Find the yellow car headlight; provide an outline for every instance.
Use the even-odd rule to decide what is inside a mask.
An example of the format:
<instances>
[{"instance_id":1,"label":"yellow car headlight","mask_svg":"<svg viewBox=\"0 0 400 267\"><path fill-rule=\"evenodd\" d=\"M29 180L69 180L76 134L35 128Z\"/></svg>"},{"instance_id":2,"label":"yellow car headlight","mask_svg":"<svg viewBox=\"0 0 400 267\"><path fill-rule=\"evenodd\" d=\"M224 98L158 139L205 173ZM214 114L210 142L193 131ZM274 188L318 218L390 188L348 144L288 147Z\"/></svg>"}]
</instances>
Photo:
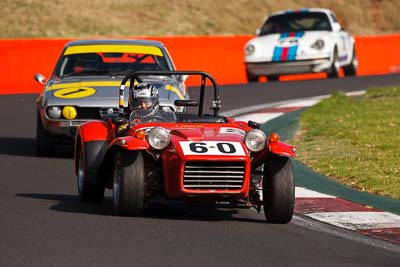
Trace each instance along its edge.
<instances>
[{"instance_id":1,"label":"yellow car headlight","mask_svg":"<svg viewBox=\"0 0 400 267\"><path fill-rule=\"evenodd\" d=\"M65 106L62 113L64 118L70 120L75 119L77 116L77 111L75 107L71 106Z\"/></svg>"}]
</instances>

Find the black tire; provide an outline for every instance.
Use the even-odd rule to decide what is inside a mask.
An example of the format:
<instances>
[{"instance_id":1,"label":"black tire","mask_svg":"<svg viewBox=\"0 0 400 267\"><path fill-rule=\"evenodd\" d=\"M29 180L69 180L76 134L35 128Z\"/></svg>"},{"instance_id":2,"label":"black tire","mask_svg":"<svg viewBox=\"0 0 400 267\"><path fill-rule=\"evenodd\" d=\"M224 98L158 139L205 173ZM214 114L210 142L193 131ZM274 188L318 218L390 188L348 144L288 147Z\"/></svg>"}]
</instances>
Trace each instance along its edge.
<instances>
[{"instance_id":1,"label":"black tire","mask_svg":"<svg viewBox=\"0 0 400 267\"><path fill-rule=\"evenodd\" d=\"M328 78L338 78L339 76L340 66L339 59L337 54L337 50L335 47L334 51L332 63L327 73Z\"/></svg>"},{"instance_id":2,"label":"black tire","mask_svg":"<svg viewBox=\"0 0 400 267\"><path fill-rule=\"evenodd\" d=\"M248 82L257 82L259 81L259 77L248 72L247 68L246 70L246 77Z\"/></svg>"},{"instance_id":3,"label":"black tire","mask_svg":"<svg viewBox=\"0 0 400 267\"><path fill-rule=\"evenodd\" d=\"M352 59L349 65L347 65L343 67L343 71L345 76L355 76L357 73L358 61L356 53L354 46L353 48Z\"/></svg>"},{"instance_id":4,"label":"black tire","mask_svg":"<svg viewBox=\"0 0 400 267\"><path fill-rule=\"evenodd\" d=\"M114 210L117 215L124 215L137 216L142 214L144 205L144 178L145 176L144 171L143 154L139 151L131 151L119 150L116 155L115 159L113 177L113 202Z\"/></svg>"},{"instance_id":5,"label":"black tire","mask_svg":"<svg viewBox=\"0 0 400 267\"><path fill-rule=\"evenodd\" d=\"M77 147L77 161L78 159L77 166L77 186L80 200L86 202L98 203L102 202L103 198L104 198L105 186L100 184L96 175L91 168L94 159L89 152L84 153L82 144Z\"/></svg>"},{"instance_id":6,"label":"black tire","mask_svg":"<svg viewBox=\"0 0 400 267\"><path fill-rule=\"evenodd\" d=\"M268 81L279 81L279 75L270 75L268 76L267 77Z\"/></svg>"},{"instance_id":7,"label":"black tire","mask_svg":"<svg viewBox=\"0 0 400 267\"><path fill-rule=\"evenodd\" d=\"M39 111L37 111L37 117L36 138L36 151L38 156L50 156L53 154L54 150L54 146L51 141L51 138L47 131L46 131L44 127L40 116Z\"/></svg>"},{"instance_id":8,"label":"black tire","mask_svg":"<svg viewBox=\"0 0 400 267\"><path fill-rule=\"evenodd\" d=\"M293 170L291 162L289 158L281 156L271 155L267 160L264 165L263 190L263 200L265 219L270 223L287 223L291 221L294 211L295 191Z\"/></svg>"}]
</instances>

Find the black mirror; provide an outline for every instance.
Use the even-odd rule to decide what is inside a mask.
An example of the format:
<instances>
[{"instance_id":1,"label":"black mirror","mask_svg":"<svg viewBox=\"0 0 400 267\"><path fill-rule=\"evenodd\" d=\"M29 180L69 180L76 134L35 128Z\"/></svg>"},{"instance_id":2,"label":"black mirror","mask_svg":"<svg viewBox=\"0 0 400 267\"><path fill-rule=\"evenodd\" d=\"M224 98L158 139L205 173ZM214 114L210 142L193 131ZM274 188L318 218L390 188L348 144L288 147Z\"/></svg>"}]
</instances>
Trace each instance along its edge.
<instances>
[{"instance_id":1,"label":"black mirror","mask_svg":"<svg viewBox=\"0 0 400 267\"><path fill-rule=\"evenodd\" d=\"M260 124L256 122L249 120L248 122L248 126L253 128L254 129L260 129Z\"/></svg>"},{"instance_id":2,"label":"black mirror","mask_svg":"<svg viewBox=\"0 0 400 267\"><path fill-rule=\"evenodd\" d=\"M199 105L198 101L194 100L175 100L174 103L175 106L197 106Z\"/></svg>"}]
</instances>

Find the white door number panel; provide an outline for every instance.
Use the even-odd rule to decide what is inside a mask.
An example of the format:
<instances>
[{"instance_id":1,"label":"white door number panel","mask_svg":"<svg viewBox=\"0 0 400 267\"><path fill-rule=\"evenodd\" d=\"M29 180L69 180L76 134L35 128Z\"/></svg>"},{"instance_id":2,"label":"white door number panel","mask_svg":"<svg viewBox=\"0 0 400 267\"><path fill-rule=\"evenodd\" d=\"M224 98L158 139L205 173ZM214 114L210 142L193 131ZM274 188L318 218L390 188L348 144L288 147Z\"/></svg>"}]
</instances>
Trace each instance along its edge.
<instances>
[{"instance_id":1,"label":"white door number panel","mask_svg":"<svg viewBox=\"0 0 400 267\"><path fill-rule=\"evenodd\" d=\"M179 142L182 149L184 155L223 155L227 156L231 155L236 156L246 156L242 146L239 142L212 141L182 141Z\"/></svg>"}]
</instances>

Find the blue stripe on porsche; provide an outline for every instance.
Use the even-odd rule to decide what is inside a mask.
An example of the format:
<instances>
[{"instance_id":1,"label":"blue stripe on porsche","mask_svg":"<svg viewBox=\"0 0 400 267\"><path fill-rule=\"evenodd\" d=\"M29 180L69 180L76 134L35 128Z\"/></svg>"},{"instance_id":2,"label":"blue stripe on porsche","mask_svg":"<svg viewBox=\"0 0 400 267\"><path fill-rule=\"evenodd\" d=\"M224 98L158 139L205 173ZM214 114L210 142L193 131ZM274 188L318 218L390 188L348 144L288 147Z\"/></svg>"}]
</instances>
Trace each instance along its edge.
<instances>
[{"instance_id":1,"label":"blue stripe on porsche","mask_svg":"<svg viewBox=\"0 0 400 267\"><path fill-rule=\"evenodd\" d=\"M293 46L289 48L287 60L295 60L296 58L297 51L298 47L298 45L294 45L296 46ZM305 32L296 32L295 36L299 38L303 37L304 33Z\"/></svg>"},{"instance_id":2,"label":"blue stripe on porsche","mask_svg":"<svg viewBox=\"0 0 400 267\"><path fill-rule=\"evenodd\" d=\"M275 47L274 50L272 61L280 61L280 60L282 53L283 50L282 47Z\"/></svg>"},{"instance_id":3,"label":"blue stripe on porsche","mask_svg":"<svg viewBox=\"0 0 400 267\"><path fill-rule=\"evenodd\" d=\"M272 61L280 61L281 59L283 48L278 46L275 46L274 50L273 55ZM282 32L279 38L279 40L286 38L289 36L289 32L284 32L283 34Z\"/></svg>"},{"instance_id":4,"label":"blue stripe on porsche","mask_svg":"<svg viewBox=\"0 0 400 267\"><path fill-rule=\"evenodd\" d=\"M301 12L301 13L305 12L309 12L309 9L305 8L301 8L301 9L292 10L288 10L283 13L286 14L297 13Z\"/></svg>"},{"instance_id":5,"label":"blue stripe on porsche","mask_svg":"<svg viewBox=\"0 0 400 267\"><path fill-rule=\"evenodd\" d=\"M281 35L279 39L283 39L288 37L290 33L291 32L283 32L285 33L281 33Z\"/></svg>"},{"instance_id":6,"label":"blue stripe on porsche","mask_svg":"<svg viewBox=\"0 0 400 267\"><path fill-rule=\"evenodd\" d=\"M275 46L273 56L272 61L281 61L282 54L283 48L278 46ZM295 60L297 52L298 45L297 45L290 47L288 51L288 56L286 60ZM289 37L290 33L291 32L285 32L280 35L279 40ZM299 38L303 37L304 33L305 32L297 32L296 31L295 36Z\"/></svg>"}]
</instances>

